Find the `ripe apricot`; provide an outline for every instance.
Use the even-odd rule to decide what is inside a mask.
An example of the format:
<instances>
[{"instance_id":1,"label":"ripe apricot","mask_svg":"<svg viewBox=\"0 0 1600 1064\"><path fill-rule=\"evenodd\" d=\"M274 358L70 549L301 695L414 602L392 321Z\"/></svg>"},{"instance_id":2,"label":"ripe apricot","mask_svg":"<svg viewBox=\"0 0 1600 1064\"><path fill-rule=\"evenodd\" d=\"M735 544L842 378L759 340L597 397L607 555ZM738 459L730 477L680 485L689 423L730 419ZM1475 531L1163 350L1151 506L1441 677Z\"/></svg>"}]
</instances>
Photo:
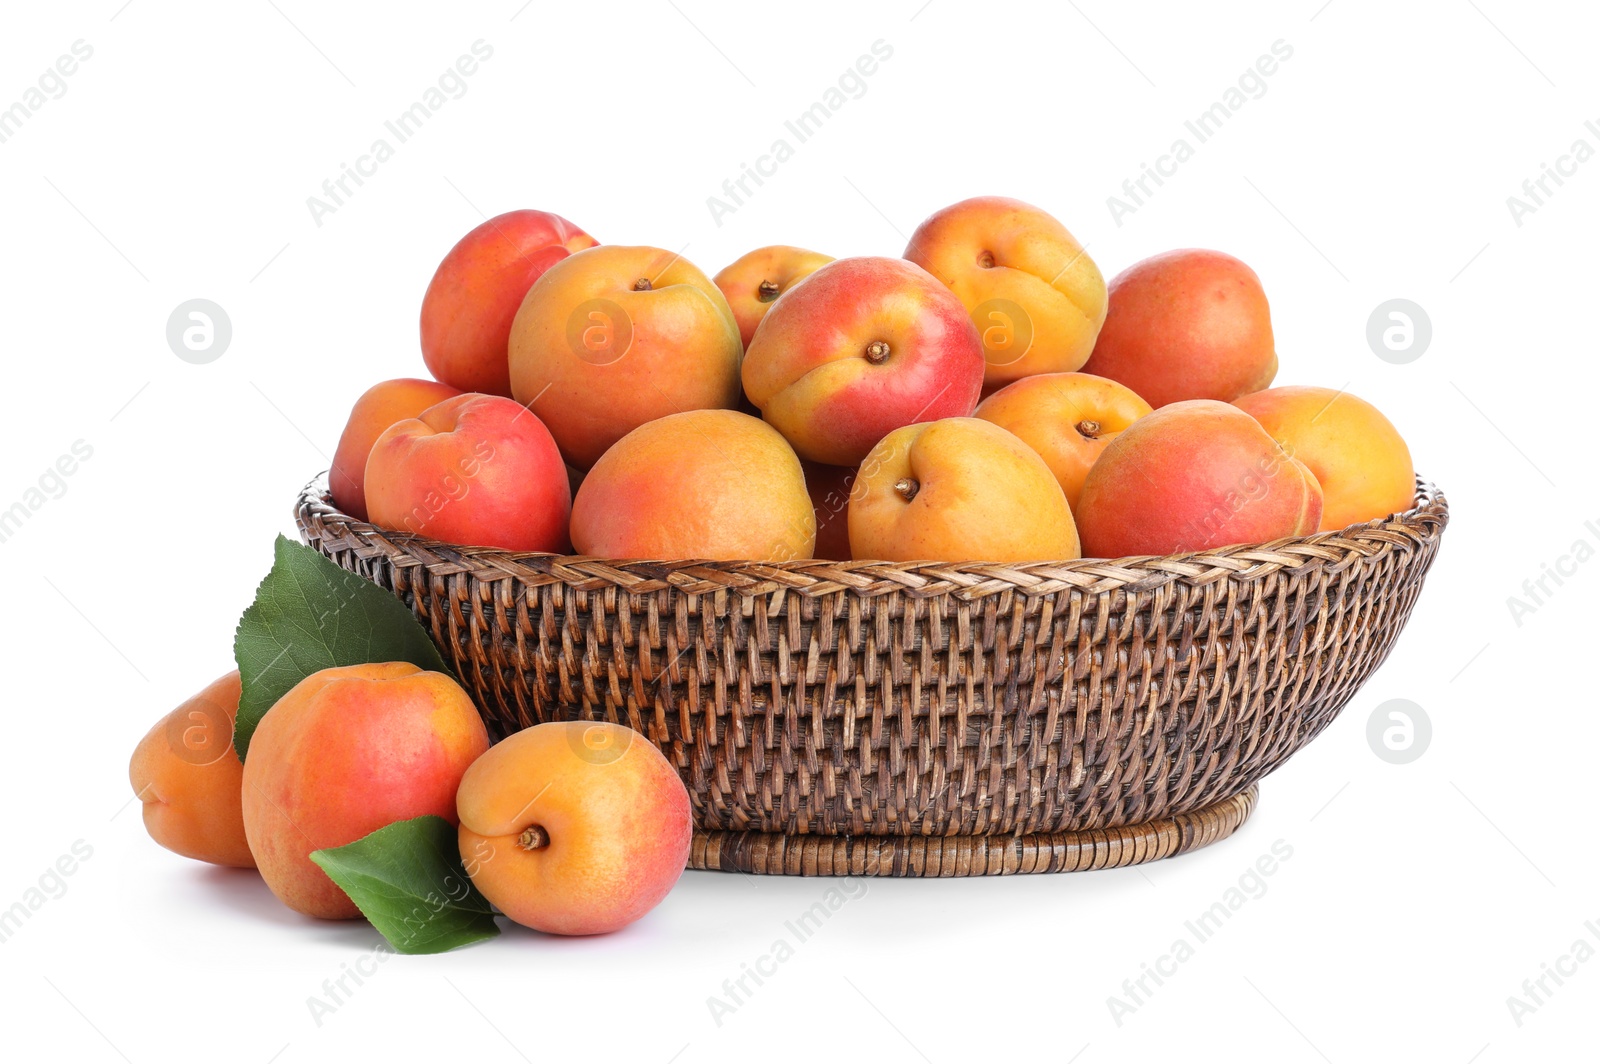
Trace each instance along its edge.
<instances>
[{"instance_id":1,"label":"ripe apricot","mask_svg":"<svg viewBox=\"0 0 1600 1064\"><path fill-rule=\"evenodd\" d=\"M1269 387L1278 369L1269 305L1258 277L1247 264L1223 252L1183 248L1154 256L1130 266L1111 281L1104 323L1083 371L1123 383L1156 408L1181 401L1200 399L1228 400Z\"/></svg>"},{"instance_id":2,"label":"ripe apricot","mask_svg":"<svg viewBox=\"0 0 1600 1064\"><path fill-rule=\"evenodd\" d=\"M364 521L368 519L364 486L365 469L374 443L387 428L400 421L418 417L429 408L462 393L449 385L418 379L395 379L381 382L368 389L355 403L334 455L329 475L330 491L334 501L345 513Z\"/></svg>"},{"instance_id":3,"label":"ripe apricot","mask_svg":"<svg viewBox=\"0 0 1600 1064\"><path fill-rule=\"evenodd\" d=\"M1070 507L1077 507L1085 476L1111 441L1137 419L1151 412L1151 406L1133 391L1116 382L1089 374L1072 372L1027 376L992 394L979 405L973 416L993 423L1015 434L1042 456L1061 485Z\"/></svg>"},{"instance_id":4,"label":"ripe apricot","mask_svg":"<svg viewBox=\"0 0 1600 1064\"><path fill-rule=\"evenodd\" d=\"M585 471L610 447L634 428L672 413L700 409L733 409L740 403L741 344L738 325L723 293L696 267L680 255L663 249L612 245L582 250L553 265L528 291L512 323L507 353L512 394L543 418L568 464Z\"/></svg>"},{"instance_id":5,"label":"ripe apricot","mask_svg":"<svg viewBox=\"0 0 1600 1064\"><path fill-rule=\"evenodd\" d=\"M574 253L597 245L594 238L569 221L549 212L525 209L508 212L485 221L463 237L442 260L425 293L419 322L423 360L437 379L465 391L511 396L507 349L512 323L527 291L550 267Z\"/></svg>"},{"instance_id":6,"label":"ripe apricot","mask_svg":"<svg viewBox=\"0 0 1600 1064\"><path fill-rule=\"evenodd\" d=\"M1062 560L1079 558L1081 543L1063 490L1042 457L1017 436L988 421L975 418L948 418L933 422L908 425L885 436L861 464L848 504L848 528L852 558L897 561L929 560L1007 562Z\"/></svg>"},{"instance_id":7,"label":"ripe apricot","mask_svg":"<svg viewBox=\"0 0 1600 1064\"><path fill-rule=\"evenodd\" d=\"M1085 557L1102 558L1201 551L1232 544L1264 542L1316 532L1323 510L1323 489L1307 465L1284 450L1251 415L1224 402L1201 399L1171 403L1135 421L1108 445L1084 480L1076 515Z\"/></svg>"},{"instance_id":8,"label":"ripe apricot","mask_svg":"<svg viewBox=\"0 0 1600 1064\"><path fill-rule=\"evenodd\" d=\"M180 855L219 865L253 868L256 863L247 844L241 808L242 766L233 750L232 737L241 691L240 673L235 670L208 685L157 722L136 746L129 768L130 783L142 804L145 827L155 842Z\"/></svg>"},{"instance_id":9,"label":"ripe apricot","mask_svg":"<svg viewBox=\"0 0 1600 1064\"><path fill-rule=\"evenodd\" d=\"M746 253L714 276L713 281L726 297L740 331L742 345L747 348L757 327L777 298L809 276L822 266L834 261L831 256L788 245L771 245Z\"/></svg>"},{"instance_id":10,"label":"ripe apricot","mask_svg":"<svg viewBox=\"0 0 1600 1064\"><path fill-rule=\"evenodd\" d=\"M979 196L942 208L927 218L912 235L904 257L927 270L955 293L972 319L982 340L986 369L983 385L985 395L1032 374L1078 370L1089 356L1106 315L1108 289L1100 271L1081 243L1056 219L1037 207L1006 197Z\"/></svg>"},{"instance_id":11,"label":"ripe apricot","mask_svg":"<svg viewBox=\"0 0 1600 1064\"><path fill-rule=\"evenodd\" d=\"M308 676L275 703L254 731L243 772L242 807L246 835L267 885L291 909L320 918L343 919L361 915L351 899L308 857L312 850L345 845L393 822L431 814L455 822L455 793L466 767L489 747L486 729L468 694L449 677L402 661L325 669Z\"/></svg>"},{"instance_id":12,"label":"ripe apricot","mask_svg":"<svg viewBox=\"0 0 1600 1064\"><path fill-rule=\"evenodd\" d=\"M744 393L803 459L829 464L856 465L888 432L905 425L970 414L978 400L985 376L981 339L956 295L921 268L902 259L858 256L829 263L778 298L753 335L741 369Z\"/></svg>"},{"instance_id":13,"label":"ripe apricot","mask_svg":"<svg viewBox=\"0 0 1600 1064\"><path fill-rule=\"evenodd\" d=\"M364 480L370 521L377 525L457 543L501 547L510 550L564 552L568 546L568 522L571 506L570 481L553 438L539 418L513 399L467 392L387 427L372 446Z\"/></svg>"},{"instance_id":14,"label":"ripe apricot","mask_svg":"<svg viewBox=\"0 0 1600 1064\"><path fill-rule=\"evenodd\" d=\"M689 796L680 778L657 748L630 728L601 721L549 722L518 732L498 744L466 770L457 797L461 854L468 873L484 896L514 921L538 930L567 935L605 934L640 919L666 896L685 868L692 837Z\"/></svg>"},{"instance_id":15,"label":"ripe apricot","mask_svg":"<svg viewBox=\"0 0 1600 1064\"><path fill-rule=\"evenodd\" d=\"M1245 395L1232 404L1252 415L1285 450L1305 463L1320 482L1325 498L1319 530L1327 531L1409 510L1414 505L1416 485L1410 450L1394 425L1373 405L1345 391L1319 387L1285 386Z\"/></svg>"},{"instance_id":16,"label":"ripe apricot","mask_svg":"<svg viewBox=\"0 0 1600 1064\"><path fill-rule=\"evenodd\" d=\"M776 429L758 419L731 410L695 410L665 416L634 429L608 450L587 474L573 503L571 525L572 542L577 552L611 558L654 559L745 559L775 562L811 557L815 542L815 518L799 459Z\"/></svg>"}]
</instances>

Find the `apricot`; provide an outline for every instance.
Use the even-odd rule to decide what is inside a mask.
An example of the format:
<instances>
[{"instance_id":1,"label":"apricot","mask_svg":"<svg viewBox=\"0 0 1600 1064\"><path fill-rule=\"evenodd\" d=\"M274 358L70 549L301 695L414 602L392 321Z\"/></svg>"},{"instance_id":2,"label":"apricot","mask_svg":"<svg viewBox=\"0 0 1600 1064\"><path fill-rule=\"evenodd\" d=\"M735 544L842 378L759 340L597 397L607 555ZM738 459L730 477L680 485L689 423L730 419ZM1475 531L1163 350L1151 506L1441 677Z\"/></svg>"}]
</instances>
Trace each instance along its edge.
<instances>
[{"instance_id":1,"label":"apricot","mask_svg":"<svg viewBox=\"0 0 1600 1064\"><path fill-rule=\"evenodd\" d=\"M454 246L439 265L424 296L420 322L422 353L425 363L437 379L462 391L511 396L508 361L508 341L512 323L528 289L550 266L574 252L597 245L595 239L559 215L533 210L517 210L491 218L473 229Z\"/></svg>"},{"instance_id":2,"label":"apricot","mask_svg":"<svg viewBox=\"0 0 1600 1064\"><path fill-rule=\"evenodd\" d=\"M972 416L994 423L1018 436L1043 457L1065 493L1069 506L1076 508L1085 476L1111 440L1135 421L1152 411L1150 405L1129 389L1113 381L1089 374L1068 372L1024 377L987 397Z\"/></svg>"},{"instance_id":3,"label":"apricot","mask_svg":"<svg viewBox=\"0 0 1600 1064\"><path fill-rule=\"evenodd\" d=\"M988 421L971 418L952 418L900 428L886 436L862 463L847 513L852 556L857 559L1012 562L1079 558L1079 541L1074 519L1060 485L1041 456L1018 437Z\"/></svg>"},{"instance_id":4,"label":"apricot","mask_svg":"<svg viewBox=\"0 0 1600 1064\"><path fill-rule=\"evenodd\" d=\"M732 410L687 411L652 421L628 433L589 470L574 501L571 530L574 547L581 554L624 559L744 559L773 562L811 557L815 540L815 518L799 459L777 431L760 420Z\"/></svg>"},{"instance_id":5,"label":"apricot","mask_svg":"<svg viewBox=\"0 0 1600 1064\"><path fill-rule=\"evenodd\" d=\"M741 400L739 377L742 346L733 313L721 291L688 260L659 248L602 246L577 253L553 266L530 288L512 326L509 353L513 395L541 415L569 464L586 471L610 446L636 427L669 414L696 409L733 409Z\"/></svg>"},{"instance_id":6,"label":"apricot","mask_svg":"<svg viewBox=\"0 0 1600 1064\"><path fill-rule=\"evenodd\" d=\"M418 417L424 410L461 393L449 385L420 379L399 379L381 382L365 391L354 405L333 457L329 478L330 492L334 502L347 514L363 521L368 519L364 486L365 469L372 446L385 429L398 421Z\"/></svg>"},{"instance_id":7,"label":"apricot","mask_svg":"<svg viewBox=\"0 0 1600 1064\"><path fill-rule=\"evenodd\" d=\"M567 526L571 502L570 481L554 439L538 417L517 402L503 397L466 393L429 408L416 417L392 424L375 441L366 468L365 487L370 519L375 524L454 543L501 547L509 550L564 552L569 545Z\"/></svg>"},{"instance_id":8,"label":"apricot","mask_svg":"<svg viewBox=\"0 0 1600 1064\"><path fill-rule=\"evenodd\" d=\"M848 526L848 508L851 491L857 476L857 468L826 465L803 461L802 465L808 493L811 499L817 528L813 557L835 561L851 560Z\"/></svg>"},{"instance_id":9,"label":"apricot","mask_svg":"<svg viewBox=\"0 0 1600 1064\"><path fill-rule=\"evenodd\" d=\"M1192 400L1169 404L1134 422L1107 446L1086 477L1076 511L1085 556L1105 558L1200 551L1233 544L1263 542L1315 532L1322 514L1322 491L1317 479L1301 461L1285 452L1252 417L1232 405L1212 400Z\"/></svg>"},{"instance_id":10,"label":"apricot","mask_svg":"<svg viewBox=\"0 0 1600 1064\"><path fill-rule=\"evenodd\" d=\"M834 260L831 256L788 245L771 245L746 253L714 276L713 281L726 297L739 328L742 343L747 349L757 327L777 298L821 267Z\"/></svg>"},{"instance_id":11,"label":"apricot","mask_svg":"<svg viewBox=\"0 0 1600 1064\"><path fill-rule=\"evenodd\" d=\"M1257 275L1243 261L1218 251L1188 249L1165 252L1132 265L1112 280L1109 289L1109 309L1092 354L1083 370L1125 384L1155 407L1190 399L1212 399L1227 402L1270 386L1278 367L1268 303Z\"/></svg>"},{"instance_id":12,"label":"apricot","mask_svg":"<svg viewBox=\"0 0 1600 1064\"><path fill-rule=\"evenodd\" d=\"M324 669L303 679L266 712L252 737L242 778L242 812L249 847L269 887L290 909L319 918L344 919L361 915L351 899L308 857L312 850L346 845L398 820L433 814L456 824L455 795L463 773L490 745L483 723L468 694L449 677L401 661Z\"/></svg>"},{"instance_id":13,"label":"apricot","mask_svg":"<svg viewBox=\"0 0 1600 1064\"><path fill-rule=\"evenodd\" d=\"M466 771L457 794L460 850L464 864L478 890L510 919L539 931L567 935L588 935L612 932L641 918L664 898L685 870L692 837L689 795L667 759L644 737L624 726L599 721L546 722L519 732L498 743Z\"/></svg>"},{"instance_id":14,"label":"apricot","mask_svg":"<svg viewBox=\"0 0 1600 1064\"><path fill-rule=\"evenodd\" d=\"M158 721L136 746L129 768L130 784L143 805L143 818L148 833L158 844L183 856L219 865L252 868L256 865L247 843L241 807L242 765L233 751L232 738L241 690L240 674L236 669L208 685Z\"/></svg>"},{"instance_id":15,"label":"apricot","mask_svg":"<svg viewBox=\"0 0 1600 1064\"><path fill-rule=\"evenodd\" d=\"M970 414L982 388L984 365L980 340L958 299L924 270L904 260L876 257L842 259L821 267L801 284L779 298L759 326L745 356L742 374L745 393L804 459L834 465L857 465L885 434L904 425Z\"/></svg>"},{"instance_id":16,"label":"apricot","mask_svg":"<svg viewBox=\"0 0 1600 1064\"><path fill-rule=\"evenodd\" d=\"M1233 404L1253 416L1285 450L1310 468L1322 487L1324 504L1319 530L1338 530L1354 524L1410 510L1415 502L1416 482L1409 448L1395 427L1375 406L1349 393L1321 387L1285 386L1242 396Z\"/></svg>"},{"instance_id":17,"label":"apricot","mask_svg":"<svg viewBox=\"0 0 1600 1064\"><path fill-rule=\"evenodd\" d=\"M1106 314L1106 285L1098 266L1064 225L1041 209L1008 197L982 196L962 201L932 213L913 233L904 256L927 270L956 294L982 336L986 365L985 394L1033 374L1078 370L1088 358Z\"/></svg>"}]
</instances>

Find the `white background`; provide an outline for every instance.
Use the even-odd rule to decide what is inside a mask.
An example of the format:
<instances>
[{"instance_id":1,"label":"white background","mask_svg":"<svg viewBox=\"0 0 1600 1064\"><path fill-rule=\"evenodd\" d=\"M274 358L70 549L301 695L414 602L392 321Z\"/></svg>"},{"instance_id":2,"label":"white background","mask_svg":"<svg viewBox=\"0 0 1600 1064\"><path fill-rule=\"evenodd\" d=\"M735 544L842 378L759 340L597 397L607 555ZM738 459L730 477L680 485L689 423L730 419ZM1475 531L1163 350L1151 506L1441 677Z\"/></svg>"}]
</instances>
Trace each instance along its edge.
<instances>
[{"instance_id":1,"label":"white background","mask_svg":"<svg viewBox=\"0 0 1600 1064\"><path fill-rule=\"evenodd\" d=\"M1600 121L1592 9L1495 1L1077 5L646 3L319 6L299 0L221 4L15 4L0 35L0 106L8 106L80 38L94 55L0 150L7 383L0 510L81 439L94 455L1 549L6 719L0 909L18 900L77 839L94 851L0 951L1 1050L8 1059L280 1061L342 1059L1081 1061L1192 1059L1507 1061L1589 1057L1600 963L1586 963L1518 1026L1506 1003L1600 919L1592 844L1596 563L1585 563L1518 625L1506 601L1583 539L1600 544L1594 463L1594 256L1600 160L1585 164L1518 226L1505 201ZM231 638L302 484L326 465L351 400L375 380L423 374L416 325L421 294L439 257L484 215L527 206L561 212L604 241L678 249L709 274L753 246L788 241L834 254L899 254L917 221L945 203L987 192L1027 199L1062 218L1107 274L1176 245L1224 248L1255 266L1269 293L1285 382L1345 386L1388 412L1455 515L1427 588L1393 655L1323 736L1264 784L1259 812L1233 840L1168 863L1094 874L965 881L872 881L719 1027L707 1007L831 882L691 873L653 915L611 938L563 941L520 931L443 957L393 958L318 1026L306 1002L379 941L364 923L313 923L283 909L252 874L213 870L162 851L145 836L125 775L129 752L154 719L231 666ZM306 202L481 37L494 56L363 188L317 226ZM1281 38L1294 54L1151 200L1116 225L1105 203ZM894 55L745 205L716 225L705 203L882 38ZM1280 839L1294 851L1254 898L1120 1026L1106 1005ZM1364 339L1372 308L1395 296L1417 301L1433 320L1432 346L1407 366L1380 361ZM1367 746L1367 717L1390 698L1413 699L1433 720L1432 745L1411 765L1388 765ZM168 313L195 296L226 308L234 340L214 364L180 362L164 339Z\"/></svg>"}]
</instances>

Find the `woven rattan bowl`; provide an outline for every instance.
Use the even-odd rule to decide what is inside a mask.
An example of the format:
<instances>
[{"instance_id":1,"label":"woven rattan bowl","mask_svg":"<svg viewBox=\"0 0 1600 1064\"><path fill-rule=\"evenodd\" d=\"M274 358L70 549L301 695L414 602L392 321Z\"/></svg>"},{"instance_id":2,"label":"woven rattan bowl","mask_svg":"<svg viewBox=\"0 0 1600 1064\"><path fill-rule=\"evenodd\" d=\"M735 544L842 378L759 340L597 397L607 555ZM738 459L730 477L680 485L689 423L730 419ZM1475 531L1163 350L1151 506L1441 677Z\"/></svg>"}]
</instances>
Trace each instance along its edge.
<instances>
[{"instance_id":1,"label":"woven rattan bowl","mask_svg":"<svg viewBox=\"0 0 1600 1064\"><path fill-rule=\"evenodd\" d=\"M1007 565L968 563L617 561L459 546L377 528L338 512L321 477L303 490L294 514L304 540L341 566L391 590L414 609L499 737L547 719L594 719L624 723L650 738L682 774L697 822L690 867L773 874L947 876L1073 870L1134 864L1188 851L1232 834L1255 806L1257 782L1325 728L1387 655L1413 607L1449 516L1444 495L1420 480L1414 510L1336 532L1175 556Z\"/></svg>"}]
</instances>

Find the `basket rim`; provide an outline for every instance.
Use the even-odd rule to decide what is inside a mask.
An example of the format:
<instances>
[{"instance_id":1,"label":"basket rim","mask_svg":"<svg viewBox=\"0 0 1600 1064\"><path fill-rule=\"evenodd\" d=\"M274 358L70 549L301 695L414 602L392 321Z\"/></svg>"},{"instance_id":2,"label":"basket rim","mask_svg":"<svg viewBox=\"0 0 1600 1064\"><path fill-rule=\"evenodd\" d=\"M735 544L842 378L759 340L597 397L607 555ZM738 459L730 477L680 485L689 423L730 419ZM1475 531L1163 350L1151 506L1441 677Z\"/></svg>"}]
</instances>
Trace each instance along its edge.
<instances>
[{"instance_id":1,"label":"basket rim","mask_svg":"<svg viewBox=\"0 0 1600 1064\"><path fill-rule=\"evenodd\" d=\"M303 539L320 543L324 549L352 549L362 558L382 554L399 567L423 566L435 577L467 572L486 580L516 579L533 586L557 583L588 591L614 587L637 595L670 587L689 593L728 591L760 595L788 589L811 597L848 589L863 596L901 592L919 597L947 594L976 599L1008 590L1032 596L1074 589L1097 593L1115 590L1146 591L1177 580L1192 585L1224 580L1251 580L1315 568L1336 570L1395 551L1413 552L1437 540L1449 519L1448 502L1439 487L1418 475L1414 506L1407 511L1329 531L1253 544L1237 544L1171 555L1013 563L802 559L788 562L620 559L453 544L412 533L388 530L345 514L332 502L326 470L302 488L293 513Z\"/></svg>"}]
</instances>

